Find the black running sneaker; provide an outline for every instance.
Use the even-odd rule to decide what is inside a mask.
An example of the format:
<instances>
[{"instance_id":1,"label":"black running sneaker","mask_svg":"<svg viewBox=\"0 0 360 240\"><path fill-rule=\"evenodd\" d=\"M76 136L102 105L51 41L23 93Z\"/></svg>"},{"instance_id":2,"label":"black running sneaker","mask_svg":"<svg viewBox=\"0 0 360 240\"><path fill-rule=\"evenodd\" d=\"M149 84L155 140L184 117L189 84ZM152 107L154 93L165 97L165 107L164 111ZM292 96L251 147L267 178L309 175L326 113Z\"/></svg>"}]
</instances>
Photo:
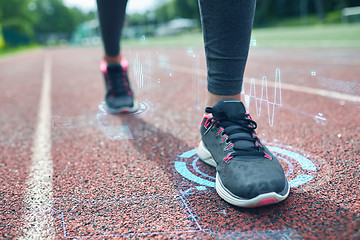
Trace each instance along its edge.
<instances>
[{"instance_id":1,"label":"black running sneaker","mask_svg":"<svg viewBox=\"0 0 360 240\"><path fill-rule=\"evenodd\" d=\"M122 59L121 64L108 64L103 60L100 65L100 68L104 75L106 90L105 101L107 109L110 113L116 114L119 113L129 113L137 111L138 108L136 102L134 102L134 99L127 74L127 70L128 64L126 59Z\"/></svg>"},{"instance_id":2,"label":"black running sneaker","mask_svg":"<svg viewBox=\"0 0 360 240\"><path fill-rule=\"evenodd\" d=\"M198 157L206 163L216 168L216 189L219 196L229 203L241 207L257 207L277 203L287 198L290 188L282 167L277 159L260 141L255 131L257 124L246 111L244 106L241 101L232 99L222 99L216 103L213 107L205 110L209 114L204 116L201 125L201 132L202 140L197 150Z\"/></svg>"}]
</instances>

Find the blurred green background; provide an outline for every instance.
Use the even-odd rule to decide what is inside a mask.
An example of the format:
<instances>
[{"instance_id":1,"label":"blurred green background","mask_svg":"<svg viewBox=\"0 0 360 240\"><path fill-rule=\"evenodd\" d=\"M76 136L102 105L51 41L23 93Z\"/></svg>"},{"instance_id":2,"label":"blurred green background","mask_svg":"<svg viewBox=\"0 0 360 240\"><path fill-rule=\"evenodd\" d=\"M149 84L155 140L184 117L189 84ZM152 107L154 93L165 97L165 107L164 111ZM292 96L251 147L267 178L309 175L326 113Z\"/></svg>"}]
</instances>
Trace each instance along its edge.
<instances>
[{"instance_id":1,"label":"blurred green background","mask_svg":"<svg viewBox=\"0 0 360 240\"><path fill-rule=\"evenodd\" d=\"M258 0L251 45L259 47L360 47L360 0ZM67 45L97 46L101 44L98 23L95 10L86 11L80 8L67 6L62 0L0 0L0 55L7 53L40 46ZM197 0L159 0L155 7L144 12L128 14L123 33L123 44L127 46L151 46L155 45L164 46L202 45L201 30Z\"/></svg>"}]
</instances>

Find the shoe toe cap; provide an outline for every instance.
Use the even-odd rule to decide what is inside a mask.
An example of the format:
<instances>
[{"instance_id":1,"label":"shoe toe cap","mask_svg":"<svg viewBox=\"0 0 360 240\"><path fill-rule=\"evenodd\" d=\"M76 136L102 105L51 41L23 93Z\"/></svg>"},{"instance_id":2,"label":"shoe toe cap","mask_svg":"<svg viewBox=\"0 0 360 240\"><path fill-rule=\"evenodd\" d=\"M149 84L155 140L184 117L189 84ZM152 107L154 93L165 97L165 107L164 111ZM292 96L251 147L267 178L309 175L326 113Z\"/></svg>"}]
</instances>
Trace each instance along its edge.
<instances>
[{"instance_id":1,"label":"shoe toe cap","mask_svg":"<svg viewBox=\"0 0 360 240\"><path fill-rule=\"evenodd\" d=\"M114 108L114 109L118 108L127 107L132 107L133 105L133 99L131 96L127 96L128 95L124 96L108 97L106 99L106 103L109 108Z\"/></svg>"},{"instance_id":2,"label":"shoe toe cap","mask_svg":"<svg viewBox=\"0 0 360 240\"><path fill-rule=\"evenodd\" d=\"M235 162L226 167L221 175L222 185L227 189L234 195L241 198L250 199L262 194L273 192L280 194L285 190L287 185L287 181L283 170L280 164L270 164L260 161L262 162Z\"/></svg>"}]
</instances>

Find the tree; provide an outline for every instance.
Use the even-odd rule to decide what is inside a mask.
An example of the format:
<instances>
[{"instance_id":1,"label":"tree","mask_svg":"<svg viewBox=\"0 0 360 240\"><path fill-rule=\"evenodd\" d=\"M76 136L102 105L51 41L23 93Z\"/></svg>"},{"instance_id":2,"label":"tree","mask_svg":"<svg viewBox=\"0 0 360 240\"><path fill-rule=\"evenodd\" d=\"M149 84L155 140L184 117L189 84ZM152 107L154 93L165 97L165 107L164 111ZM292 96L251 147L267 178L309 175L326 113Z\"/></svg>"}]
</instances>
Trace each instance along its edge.
<instances>
[{"instance_id":1,"label":"tree","mask_svg":"<svg viewBox=\"0 0 360 240\"><path fill-rule=\"evenodd\" d=\"M37 8L36 13L38 16L38 20L35 26L35 32L43 34L56 33L70 33L75 30L75 24L74 19L69 9L63 4L61 0L36 0Z\"/></svg>"},{"instance_id":2,"label":"tree","mask_svg":"<svg viewBox=\"0 0 360 240\"><path fill-rule=\"evenodd\" d=\"M51 37L57 39L62 39L69 40L71 36L76 29L80 24L84 22L95 18L95 14L91 12L87 14L76 8L69 8L63 4L62 0L35 0L37 7L35 11L34 11L38 16L36 24L34 26L35 31L37 36L37 40L43 43L47 41Z\"/></svg>"},{"instance_id":3,"label":"tree","mask_svg":"<svg viewBox=\"0 0 360 240\"><path fill-rule=\"evenodd\" d=\"M198 2L197 0L174 0L175 12L176 17L193 19L200 20L200 18Z\"/></svg>"},{"instance_id":4,"label":"tree","mask_svg":"<svg viewBox=\"0 0 360 240\"><path fill-rule=\"evenodd\" d=\"M5 41L7 46L14 46L29 43L32 37L34 36L33 25L36 20L36 17L29 9L30 0L2 0L0 3L0 24L2 25L4 36Z\"/></svg>"},{"instance_id":5,"label":"tree","mask_svg":"<svg viewBox=\"0 0 360 240\"><path fill-rule=\"evenodd\" d=\"M155 12L156 18L158 23L161 23L169 21L175 18L176 18L176 13L174 1L170 1L165 3L156 9L155 8Z\"/></svg>"}]
</instances>

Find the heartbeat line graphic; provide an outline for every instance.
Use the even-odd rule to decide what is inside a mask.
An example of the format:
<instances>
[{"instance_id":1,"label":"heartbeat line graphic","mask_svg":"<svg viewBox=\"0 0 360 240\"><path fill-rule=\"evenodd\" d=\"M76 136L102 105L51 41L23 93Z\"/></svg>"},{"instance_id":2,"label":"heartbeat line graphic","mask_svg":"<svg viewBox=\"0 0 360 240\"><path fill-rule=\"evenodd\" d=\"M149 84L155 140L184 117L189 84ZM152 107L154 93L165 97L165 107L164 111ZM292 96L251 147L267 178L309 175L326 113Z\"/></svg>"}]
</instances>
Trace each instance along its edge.
<instances>
[{"instance_id":1,"label":"heartbeat line graphic","mask_svg":"<svg viewBox=\"0 0 360 240\"><path fill-rule=\"evenodd\" d=\"M196 108L199 109L201 108L201 102L200 104L201 98L201 85L202 79L200 73L200 63L199 54L190 47L188 47L187 52L188 57L190 57L192 64L192 68L193 72L192 77L192 84L193 98L196 102Z\"/></svg>"},{"instance_id":2,"label":"heartbeat line graphic","mask_svg":"<svg viewBox=\"0 0 360 240\"><path fill-rule=\"evenodd\" d=\"M262 111L262 107L263 101L267 106L267 110L269 125L273 127L275 112L275 107L277 106L282 107L281 80L281 74L280 69L277 68L275 72L275 81L274 94L273 101L269 100L268 87L268 80L266 76L263 76L261 83L261 92L260 97L257 97L255 79L251 77L250 83L250 87L249 94L245 93L245 88L243 91L245 98L245 102L247 109L250 109L250 100L251 98L255 99L256 112L259 117Z\"/></svg>"},{"instance_id":3,"label":"heartbeat line graphic","mask_svg":"<svg viewBox=\"0 0 360 240\"><path fill-rule=\"evenodd\" d=\"M245 87L242 92L244 96L246 108L250 111L250 100L255 98L255 104L256 112L257 116L261 116L263 106L263 102L267 106L267 110L268 122L271 127L274 123L275 111L276 107L279 107L305 115L306 115L312 118L318 123L324 124L327 120L321 112L316 115L310 114L290 107L284 106L282 100L282 89L281 72L278 67L275 72L275 79L274 83L268 84L268 78L265 76L262 77L261 84L261 93L259 94L256 93L256 85L260 85L258 79L257 81L253 78L250 79L250 84L249 93L245 92ZM270 99L268 91L268 85L274 88L274 94L272 99Z\"/></svg>"},{"instance_id":4,"label":"heartbeat line graphic","mask_svg":"<svg viewBox=\"0 0 360 240\"><path fill-rule=\"evenodd\" d=\"M134 76L138 90L145 88L146 90L147 86L147 82L151 79L151 77L144 74L143 66L139 58L138 53L133 61L133 70Z\"/></svg>"}]
</instances>

